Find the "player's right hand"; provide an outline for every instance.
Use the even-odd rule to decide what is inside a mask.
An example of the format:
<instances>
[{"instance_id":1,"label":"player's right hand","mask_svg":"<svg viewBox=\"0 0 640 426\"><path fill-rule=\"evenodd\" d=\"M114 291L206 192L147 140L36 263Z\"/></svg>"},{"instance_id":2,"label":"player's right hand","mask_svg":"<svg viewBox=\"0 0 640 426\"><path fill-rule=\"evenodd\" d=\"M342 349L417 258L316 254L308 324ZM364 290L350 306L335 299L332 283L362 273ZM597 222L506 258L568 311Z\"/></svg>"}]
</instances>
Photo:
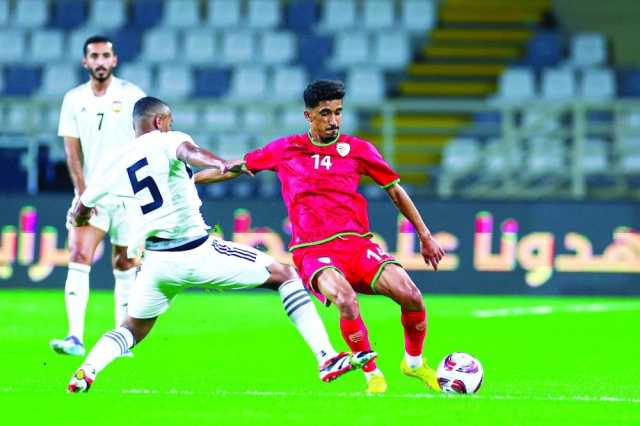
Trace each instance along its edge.
<instances>
[{"instance_id":1,"label":"player's right hand","mask_svg":"<svg viewBox=\"0 0 640 426\"><path fill-rule=\"evenodd\" d=\"M247 168L246 163L244 160L233 160L231 161L227 161L225 165L227 170L225 170L234 173L244 173L253 176L254 174Z\"/></svg>"},{"instance_id":2,"label":"player's right hand","mask_svg":"<svg viewBox=\"0 0 640 426\"><path fill-rule=\"evenodd\" d=\"M94 207L93 209L83 205L79 200L68 214L67 220L70 225L74 227L78 227L85 226L89 225L89 221L92 215L95 211Z\"/></svg>"}]
</instances>

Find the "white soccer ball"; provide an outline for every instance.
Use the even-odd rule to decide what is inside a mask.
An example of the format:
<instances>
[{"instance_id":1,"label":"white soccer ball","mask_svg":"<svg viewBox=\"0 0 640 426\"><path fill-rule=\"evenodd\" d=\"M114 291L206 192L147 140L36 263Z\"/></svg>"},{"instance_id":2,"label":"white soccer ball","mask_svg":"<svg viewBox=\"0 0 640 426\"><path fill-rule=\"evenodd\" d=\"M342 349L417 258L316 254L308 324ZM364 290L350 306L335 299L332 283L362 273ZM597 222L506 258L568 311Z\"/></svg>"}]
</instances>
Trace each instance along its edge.
<instances>
[{"instance_id":1,"label":"white soccer ball","mask_svg":"<svg viewBox=\"0 0 640 426\"><path fill-rule=\"evenodd\" d=\"M450 393L458 393L467 394L476 393L482 384L483 376L483 368L479 361L474 357L466 353L456 352L448 355L441 361L437 369L437 375L438 381L443 392Z\"/></svg>"}]
</instances>

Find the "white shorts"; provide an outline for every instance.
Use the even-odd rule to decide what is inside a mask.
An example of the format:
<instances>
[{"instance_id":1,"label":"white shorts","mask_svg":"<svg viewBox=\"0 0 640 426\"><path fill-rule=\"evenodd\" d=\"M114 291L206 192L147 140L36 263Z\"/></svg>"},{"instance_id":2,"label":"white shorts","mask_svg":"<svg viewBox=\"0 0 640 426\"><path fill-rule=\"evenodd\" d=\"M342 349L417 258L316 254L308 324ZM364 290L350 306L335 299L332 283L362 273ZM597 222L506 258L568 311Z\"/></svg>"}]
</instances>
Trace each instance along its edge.
<instances>
[{"instance_id":1,"label":"white shorts","mask_svg":"<svg viewBox=\"0 0 640 426\"><path fill-rule=\"evenodd\" d=\"M92 215L89 221L90 225L103 231L109 235L111 244L126 247L131 236L131 233L124 204L114 199L110 198L102 203L97 203L95 212ZM69 210L68 214L72 211L78 201L78 197L74 197ZM67 221L66 227L69 229L72 227Z\"/></svg>"},{"instance_id":2,"label":"white shorts","mask_svg":"<svg viewBox=\"0 0 640 426\"><path fill-rule=\"evenodd\" d=\"M207 241L192 250L182 251L160 251L146 250L140 271L132 288L128 303L128 315L134 318L140 319L155 318L167 310L172 299L185 288L196 288L226 290L248 289L263 285L271 275L267 267L275 262L272 257L252 247L210 237Z\"/></svg>"}]
</instances>

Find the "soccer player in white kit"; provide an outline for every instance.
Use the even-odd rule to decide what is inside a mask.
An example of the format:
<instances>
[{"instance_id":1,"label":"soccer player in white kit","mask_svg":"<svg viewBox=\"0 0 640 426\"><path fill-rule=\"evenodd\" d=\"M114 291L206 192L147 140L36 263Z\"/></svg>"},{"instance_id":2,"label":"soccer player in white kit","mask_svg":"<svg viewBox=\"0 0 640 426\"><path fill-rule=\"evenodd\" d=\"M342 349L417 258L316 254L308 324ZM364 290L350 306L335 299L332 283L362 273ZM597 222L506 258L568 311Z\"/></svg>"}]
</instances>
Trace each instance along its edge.
<instances>
[{"instance_id":1,"label":"soccer player in white kit","mask_svg":"<svg viewBox=\"0 0 640 426\"><path fill-rule=\"evenodd\" d=\"M75 195L72 206L76 203L78 198L93 181L100 180L105 172L104 166L110 164L124 152L134 138L131 116L135 102L146 95L142 90L130 82L116 78L112 73L117 64L117 58L111 40L102 36L92 36L85 41L82 61L90 76L89 81L67 92L63 101L60 116L58 135L63 137L70 175L73 182ZM82 356L86 353L83 343L85 314L89 293L89 275L96 248L108 232L113 247L112 254L113 273L115 278L114 296L116 325L121 324L126 315L128 294L135 277L138 261L127 257L126 242L129 230L122 203L112 197L105 197L100 203L97 214L93 216L86 226L72 228L68 223L70 257L65 288L65 301L68 320L67 338L50 340L50 345L57 353Z\"/></svg>"},{"instance_id":2,"label":"soccer player in white kit","mask_svg":"<svg viewBox=\"0 0 640 426\"><path fill-rule=\"evenodd\" d=\"M116 194L125 201L134 233L128 244L130 254L143 244L145 248L144 260L129 299L127 318L122 325L102 336L70 381L68 392L87 391L98 373L116 358L123 355L146 336L159 316L167 310L172 299L185 288L243 289L261 287L278 290L286 312L316 356L320 367L320 379L328 382L353 369L358 368L377 356L376 352L337 353L330 344L326 331L294 268L277 262L270 256L251 247L210 237L200 211L201 203L194 184L192 166L200 168L218 168L222 177L230 177L241 170L244 162L227 162L195 144L189 135L171 130L172 117L169 107L157 98L145 97L136 103L132 114L137 137L129 150L110 170L108 177L87 187L71 216L73 225L81 226L91 220L93 210L99 212L101 199Z\"/></svg>"}]
</instances>

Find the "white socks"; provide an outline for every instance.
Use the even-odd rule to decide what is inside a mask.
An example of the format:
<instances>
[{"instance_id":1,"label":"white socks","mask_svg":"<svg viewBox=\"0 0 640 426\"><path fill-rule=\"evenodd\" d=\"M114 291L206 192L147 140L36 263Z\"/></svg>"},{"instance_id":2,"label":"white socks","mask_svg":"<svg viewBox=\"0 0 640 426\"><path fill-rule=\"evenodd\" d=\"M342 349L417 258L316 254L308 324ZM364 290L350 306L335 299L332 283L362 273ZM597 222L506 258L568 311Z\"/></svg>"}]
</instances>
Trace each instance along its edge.
<instances>
[{"instance_id":1,"label":"white socks","mask_svg":"<svg viewBox=\"0 0 640 426\"><path fill-rule=\"evenodd\" d=\"M115 359L127 353L135 344L135 340L133 335L130 330L124 327L119 327L114 330L105 333L98 341L85 360L83 365L89 365L95 369L96 375Z\"/></svg>"},{"instance_id":2,"label":"white socks","mask_svg":"<svg viewBox=\"0 0 640 426\"><path fill-rule=\"evenodd\" d=\"M294 279L284 283L278 288L285 311L296 327L316 357L317 361L321 365L328 359L334 357L337 353L331 344L323 323L316 310L314 305L309 296L300 279Z\"/></svg>"},{"instance_id":3,"label":"white socks","mask_svg":"<svg viewBox=\"0 0 640 426\"><path fill-rule=\"evenodd\" d=\"M136 276L137 268L134 267L125 271L113 270L113 274L115 278L114 296L115 302L115 326L118 327L123 323L126 318L129 294Z\"/></svg>"},{"instance_id":4,"label":"white socks","mask_svg":"<svg viewBox=\"0 0 640 426\"><path fill-rule=\"evenodd\" d=\"M405 352L404 356L408 367L413 368L417 368L421 366L423 362L422 355L413 356Z\"/></svg>"},{"instance_id":5,"label":"white socks","mask_svg":"<svg viewBox=\"0 0 640 426\"><path fill-rule=\"evenodd\" d=\"M85 315L89 294L89 274L92 266L73 262L68 263L68 273L65 285L65 301L69 327L68 334L76 337L83 342L84 332L84 323Z\"/></svg>"}]
</instances>

